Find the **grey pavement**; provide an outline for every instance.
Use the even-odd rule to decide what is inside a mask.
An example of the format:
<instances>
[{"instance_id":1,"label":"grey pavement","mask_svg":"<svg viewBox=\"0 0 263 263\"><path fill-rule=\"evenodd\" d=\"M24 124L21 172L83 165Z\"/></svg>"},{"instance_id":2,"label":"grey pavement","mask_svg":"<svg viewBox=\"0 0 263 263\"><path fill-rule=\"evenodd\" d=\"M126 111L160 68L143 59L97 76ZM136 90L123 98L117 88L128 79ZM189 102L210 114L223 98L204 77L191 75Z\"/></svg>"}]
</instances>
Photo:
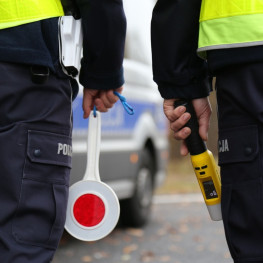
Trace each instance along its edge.
<instances>
[{"instance_id":1,"label":"grey pavement","mask_svg":"<svg viewBox=\"0 0 263 263\"><path fill-rule=\"evenodd\" d=\"M191 202L174 202L170 200L154 203L152 211L152 218L149 224L142 229L126 228L119 226L107 237L99 241L93 242L83 242L75 239L66 234L63 238L55 257L52 263L80 263L84 262L101 263L138 263L145 262L160 263L164 262L171 263L233 263L225 240L222 221L216 222L210 220L206 207L203 202L195 201Z\"/></svg>"}]
</instances>

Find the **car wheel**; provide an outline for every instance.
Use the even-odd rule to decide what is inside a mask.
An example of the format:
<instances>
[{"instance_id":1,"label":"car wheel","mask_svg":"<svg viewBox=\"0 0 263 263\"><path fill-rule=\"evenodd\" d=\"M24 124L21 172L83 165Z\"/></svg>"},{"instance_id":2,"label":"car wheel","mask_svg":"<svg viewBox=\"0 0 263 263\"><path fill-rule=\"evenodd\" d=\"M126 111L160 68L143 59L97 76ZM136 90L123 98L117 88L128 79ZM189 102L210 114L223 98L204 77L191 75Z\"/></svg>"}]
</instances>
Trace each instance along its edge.
<instances>
[{"instance_id":1,"label":"car wheel","mask_svg":"<svg viewBox=\"0 0 263 263\"><path fill-rule=\"evenodd\" d=\"M136 179L135 187L133 196L128 199L120 201L121 209L121 221L124 226L135 227L141 227L145 225L149 221L150 217L151 208L153 195L153 189L154 167L154 163L153 158L149 150L150 149L143 149L142 155L140 164Z\"/></svg>"}]
</instances>

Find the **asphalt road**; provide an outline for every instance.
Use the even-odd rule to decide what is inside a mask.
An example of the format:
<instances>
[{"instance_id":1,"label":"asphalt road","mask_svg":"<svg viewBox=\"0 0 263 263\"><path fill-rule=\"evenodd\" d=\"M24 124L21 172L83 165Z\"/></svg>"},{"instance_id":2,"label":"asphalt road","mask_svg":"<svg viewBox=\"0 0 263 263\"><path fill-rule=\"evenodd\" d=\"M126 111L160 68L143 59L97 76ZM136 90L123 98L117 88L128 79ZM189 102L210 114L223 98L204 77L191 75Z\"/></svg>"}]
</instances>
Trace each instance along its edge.
<instances>
[{"instance_id":1,"label":"asphalt road","mask_svg":"<svg viewBox=\"0 0 263 263\"><path fill-rule=\"evenodd\" d=\"M206 207L199 196L191 196L190 199L185 196L172 196L168 198L161 198L157 197L153 206L151 222L145 227L141 229L127 228L126 229L119 226L107 237L97 242L83 242L75 239L66 234L63 238L55 257L52 263L80 263L84 262L101 263L137 263L144 262L161 263L165 262L170 263L231 263L233 262L230 256L225 240L222 221L216 222L210 220Z\"/></svg>"}]
</instances>

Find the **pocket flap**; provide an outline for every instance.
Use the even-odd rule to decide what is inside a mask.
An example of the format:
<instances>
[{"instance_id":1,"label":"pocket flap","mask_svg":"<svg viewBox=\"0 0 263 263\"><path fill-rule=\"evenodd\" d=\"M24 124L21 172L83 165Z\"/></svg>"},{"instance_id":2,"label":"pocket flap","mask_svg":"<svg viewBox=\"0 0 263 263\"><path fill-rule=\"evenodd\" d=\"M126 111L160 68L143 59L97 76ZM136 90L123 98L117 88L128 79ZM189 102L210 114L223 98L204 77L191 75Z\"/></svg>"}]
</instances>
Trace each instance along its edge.
<instances>
[{"instance_id":1,"label":"pocket flap","mask_svg":"<svg viewBox=\"0 0 263 263\"><path fill-rule=\"evenodd\" d=\"M48 132L28 130L28 141L27 154L29 158L32 162L47 164L52 164L56 165L65 166L71 168L72 150L72 141L71 137L65 135L52 133Z\"/></svg>"},{"instance_id":2,"label":"pocket flap","mask_svg":"<svg viewBox=\"0 0 263 263\"><path fill-rule=\"evenodd\" d=\"M248 162L253 160L257 156L259 151L258 140L258 127L255 125L251 125L249 126L227 129L222 130L219 134L218 148L219 156L219 165L223 164L241 162Z\"/></svg>"}]
</instances>

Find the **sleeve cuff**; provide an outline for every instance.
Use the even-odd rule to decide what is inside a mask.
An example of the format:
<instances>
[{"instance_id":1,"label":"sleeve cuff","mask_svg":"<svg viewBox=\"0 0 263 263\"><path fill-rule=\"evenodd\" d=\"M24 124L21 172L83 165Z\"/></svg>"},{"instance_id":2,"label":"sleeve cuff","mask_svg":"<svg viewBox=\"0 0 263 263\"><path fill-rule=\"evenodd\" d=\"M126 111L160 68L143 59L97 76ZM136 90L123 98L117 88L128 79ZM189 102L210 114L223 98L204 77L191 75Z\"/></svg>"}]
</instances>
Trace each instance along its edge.
<instances>
[{"instance_id":1,"label":"sleeve cuff","mask_svg":"<svg viewBox=\"0 0 263 263\"><path fill-rule=\"evenodd\" d=\"M159 82L158 84L158 88L161 95L164 99L171 99L178 98L193 99L205 97L209 96L209 95L212 90L212 78L207 76L206 78L201 81L199 80L193 81L193 82L183 86L179 86L172 84Z\"/></svg>"},{"instance_id":2,"label":"sleeve cuff","mask_svg":"<svg viewBox=\"0 0 263 263\"><path fill-rule=\"evenodd\" d=\"M103 90L116 89L120 87L124 84L124 80L123 67L121 69L115 72L104 74L106 73L98 73L94 74L90 73L86 74L86 71L84 74L84 70L81 70L79 78L79 81L84 88L91 89Z\"/></svg>"}]
</instances>

